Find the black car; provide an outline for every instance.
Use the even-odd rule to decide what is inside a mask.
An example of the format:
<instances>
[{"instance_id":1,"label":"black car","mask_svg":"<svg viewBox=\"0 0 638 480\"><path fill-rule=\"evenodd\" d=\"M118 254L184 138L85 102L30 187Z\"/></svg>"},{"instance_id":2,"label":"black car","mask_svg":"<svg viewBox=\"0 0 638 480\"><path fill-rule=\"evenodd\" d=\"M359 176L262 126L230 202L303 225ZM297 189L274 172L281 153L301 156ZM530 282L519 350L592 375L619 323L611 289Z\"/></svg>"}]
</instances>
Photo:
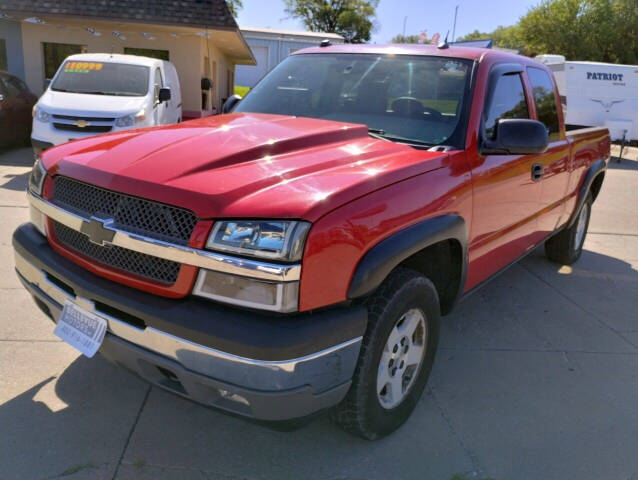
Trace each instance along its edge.
<instances>
[{"instance_id":1,"label":"black car","mask_svg":"<svg viewBox=\"0 0 638 480\"><path fill-rule=\"evenodd\" d=\"M32 93L31 93L25 83L17 77L6 72L0 70L0 148L20 144L28 144L30 140L30 136L32 124L32 109L38 98Z\"/></svg>"}]
</instances>

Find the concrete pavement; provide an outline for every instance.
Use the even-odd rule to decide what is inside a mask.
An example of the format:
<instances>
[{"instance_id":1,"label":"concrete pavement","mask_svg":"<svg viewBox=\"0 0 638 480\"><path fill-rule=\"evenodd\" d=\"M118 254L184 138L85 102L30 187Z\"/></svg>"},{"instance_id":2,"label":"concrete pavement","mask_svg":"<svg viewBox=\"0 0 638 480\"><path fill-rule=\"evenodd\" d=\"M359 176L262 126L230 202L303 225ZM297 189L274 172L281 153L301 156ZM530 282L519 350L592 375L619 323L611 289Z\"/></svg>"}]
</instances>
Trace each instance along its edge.
<instances>
[{"instance_id":1,"label":"concrete pavement","mask_svg":"<svg viewBox=\"0 0 638 480\"><path fill-rule=\"evenodd\" d=\"M0 299L0 479L273 479L519 479L638 479L638 259L638 149L631 150L631 159L612 165L593 213L583 256L572 268L550 264L538 250L462 303L454 314L444 319L439 352L428 388L411 419L396 434L377 442L366 442L339 431L324 415L296 432L276 432L198 405L152 387L98 357L87 359L52 335L53 324L40 313L14 275L10 237L14 228L28 218L24 193L32 159L28 148L0 154Z\"/></svg>"}]
</instances>

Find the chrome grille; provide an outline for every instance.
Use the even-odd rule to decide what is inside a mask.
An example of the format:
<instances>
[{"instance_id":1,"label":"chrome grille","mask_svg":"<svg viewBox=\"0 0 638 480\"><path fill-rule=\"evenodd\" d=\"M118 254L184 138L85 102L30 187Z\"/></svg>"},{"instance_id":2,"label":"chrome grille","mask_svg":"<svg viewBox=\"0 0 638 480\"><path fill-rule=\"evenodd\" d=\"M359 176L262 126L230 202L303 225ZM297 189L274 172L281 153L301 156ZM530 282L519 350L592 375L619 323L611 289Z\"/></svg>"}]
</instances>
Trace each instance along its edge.
<instances>
[{"instance_id":1,"label":"chrome grille","mask_svg":"<svg viewBox=\"0 0 638 480\"><path fill-rule=\"evenodd\" d=\"M127 271L139 276L159 282L169 284L174 284L179 274L180 264L175 262L144 254L116 246L101 246L90 242L87 236L60 223L53 221L55 237L65 246L102 264L118 269Z\"/></svg>"},{"instance_id":2,"label":"chrome grille","mask_svg":"<svg viewBox=\"0 0 638 480\"><path fill-rule=\"evenodd\" d=\"M106 219L113 219L113 226L121 230L180 245L187 245L193 230L197 222L197 218L194 213L188 210L104 189L62 176L55 176L54 182L53 202L61 207L86 218L94 216Z\"/></svg>"}]
</instances>

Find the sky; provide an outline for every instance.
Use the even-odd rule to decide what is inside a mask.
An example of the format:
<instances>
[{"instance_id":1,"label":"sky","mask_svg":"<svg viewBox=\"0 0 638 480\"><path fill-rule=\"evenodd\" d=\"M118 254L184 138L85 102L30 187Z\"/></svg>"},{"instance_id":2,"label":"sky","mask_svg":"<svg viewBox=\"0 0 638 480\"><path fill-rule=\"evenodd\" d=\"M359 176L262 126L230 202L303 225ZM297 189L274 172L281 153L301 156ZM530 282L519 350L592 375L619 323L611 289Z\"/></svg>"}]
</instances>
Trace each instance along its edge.
<instances>
[{"instance_id":1,"label":"sky","mask_svg":"<svg viewBox=\"0 0 638 480\"><path fill-rule=\"evenodd\" d=\"M539 4L539 0L381 0L377 9L376 28L372 36L371 43L387 43L395 35L403 32L404 19L407 15L406 34L417 34L426 29L428 38L438 32L443 38L449 29L451 40L453 26L455 5L459 5L456 29L456 38L476 30L490 32L500 25L512 25L533 6ZM298 20L286 18L283 0L243 0L244 7L239 13L238 20L239 26L252 27L262 27L289 30L304 30L303 26Z\"/></svg>"}]
</instances>

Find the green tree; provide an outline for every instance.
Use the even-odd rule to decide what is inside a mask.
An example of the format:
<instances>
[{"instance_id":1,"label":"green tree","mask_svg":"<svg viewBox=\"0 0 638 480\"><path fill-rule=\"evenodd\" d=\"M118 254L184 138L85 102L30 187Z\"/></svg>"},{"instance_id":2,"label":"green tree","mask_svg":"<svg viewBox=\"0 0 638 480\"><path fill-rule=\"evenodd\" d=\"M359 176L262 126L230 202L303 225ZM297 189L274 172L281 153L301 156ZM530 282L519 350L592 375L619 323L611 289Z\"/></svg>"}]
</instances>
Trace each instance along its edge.
<instances>
[{"instance_id":1,"label":"green tree","mask_svg":"<svg viewBox=\"0 0 638 480\"><path fill-rule=\"evenodd\" d=\"M286 13L292 17L300 19L310 31L318 32L335 33L342 35L347 43L363 43L369 41L374 26L373 21L379 0L284 0Z\"/></svg>"},{"instance_id":2,"label":"green tree","mask_svg":"<svg viewBox=\"0 0 638 480\"><path fill-rule=\"evenodd\" d=\"M492 33L487 33L476 30L464 36L457 38L457 41L467 41L488 39L492 39L494 45L505 48L524 50L524 46L517 26L499 26Z\"/></svg>"},{"instance_id":3,"label":"green tree","mask_svg":"<svg viewBox=\"0 0 638 480\"><path fill-rule=\"evenodd\" d=\"M480 40L492 38L492 34L490 33L485 33L481 32L478 30L474 30L474 31L464 36L459 37L454 41L467 41Z\"/></svg>"},{"instance_id":4,"label":"green tree","mask_svg":"<svg viewBox=\"0 0 638 480\"><path fill-rule=\"evenodd\" d=\"M470 40L491 38L496 46L516 49L529 56L544 53L562 54L569 60L582 60L632 64L638 64L638 0L545 0L537 6L532 8L519 20L518 24L507 27L500 26L491 33L474 31L458 40Z\"/></svg>"},{"instance_id":5,"label":"green tree","mask_svg":"<svg viewBox=\"0 0 638 480\"><path fill-rule=\"evenodd\" d=\"M518 26L520 37L530 53L556 53L564 55L568 60L585 60L624 63L635 63L638 57L638 0L545 0L521 18Z\"/></svg>"},{"instance_id":6,"label":"green tree","mask_svg":"<svg viewBox=\"0 0 638 480\"><path fill-rule=\"evenodd\" d=\"M401 34L397 35L391 39L390 43L397 44L415 44L419 42L420 36L418 35L407 35L405 36ZM425 43L429 43L429 39L426 39Z\"/></svg>"},{"instance_id":7,"label":"green tree","mask_svg":"<svg viewBox=\"0 0 638 480\"><path fill-rule=\"evenodd\" d=\"M243 4L242 0L226 0L227 5L233 17L237 16L239 10L243 9Z\"/></svg>"}]
</instances>

